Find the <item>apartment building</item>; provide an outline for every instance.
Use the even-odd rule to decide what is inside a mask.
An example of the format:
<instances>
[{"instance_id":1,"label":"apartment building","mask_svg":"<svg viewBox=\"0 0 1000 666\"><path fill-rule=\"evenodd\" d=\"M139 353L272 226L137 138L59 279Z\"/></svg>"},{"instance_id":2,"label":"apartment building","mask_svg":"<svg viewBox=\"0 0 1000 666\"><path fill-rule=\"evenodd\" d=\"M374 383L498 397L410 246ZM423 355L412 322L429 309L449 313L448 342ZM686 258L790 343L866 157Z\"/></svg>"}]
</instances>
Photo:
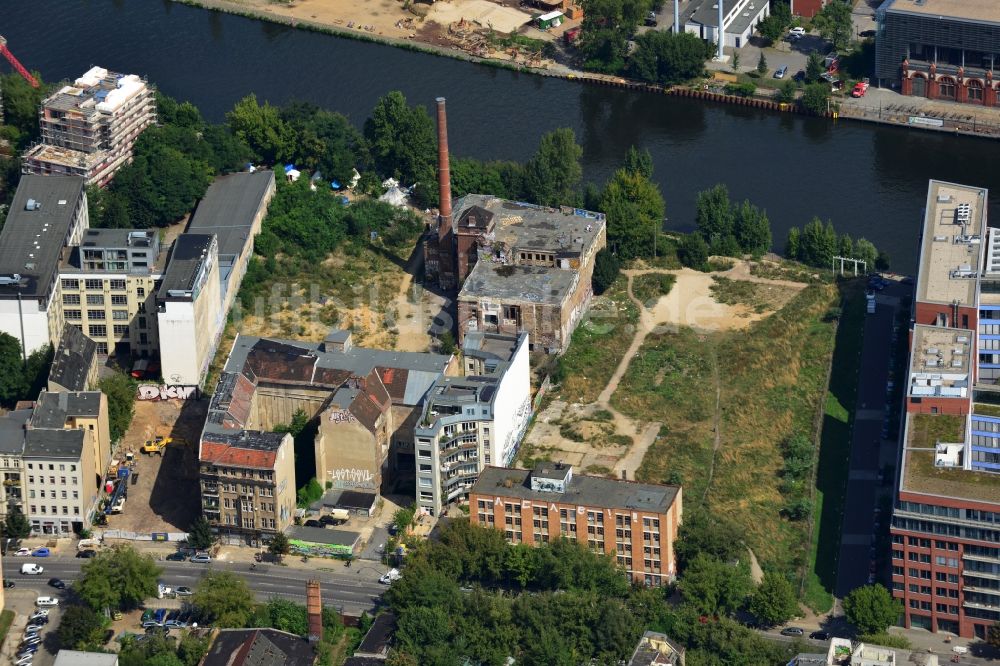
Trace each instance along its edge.
<instances>
[{"instance_id":1,"label":"apartment building","mask_svg":"<svg viewBox=\"0 0 1000 666\"><path fill-rule=\"evenodd\" d=\"M91 481L99 487L111 455L111 444L107 397L101 391L57 392L42 391L34 405L32 417L28 425L29 429L56 429L81 430L88 433L87 443L93 450L93 468L82 468L85 474L89 472L93 474Z\"/></svg>"},{"instance_id":2,"label":"apartment building","mask_svg":"<svg viewBox=\"0 0 1000 666\"><path fill-rule=\"evenodd\" d=\"M988 192L984 189L931 180L928 190L915 298L898 489L892 525L892 585L894 595L903 602L906 626L983 638L989 626L1000 620L1000 475L1000 394L997 389L1000 361L1000 239L986 224Z\"/></svg>"},{"instance_id":3,"label":"apartment building","mask_svg":"<svg viewBox=\"0 0 1000 666\"><path fill-rule=\"evenodd\" d=\"M530 371L528 357L529 337L527 333L511 336L470 332L463 341L463 377L440 377L428 391L422 407L422 416L414 431L416 458L416 502L431 515L439 515L446 504L464 499L486 465L508 465L512 463L531 415Z\"/></svg>"},{"instance_id":4,"label":"apartment building","mask_svg":"<svg viewBox=\"0 0 1000 666\"><path fill-rule=\"evenodd\" d=\"M184 233L173 244L168 265L156 294L156 314L160 348L161 371L165 384L200 386L216 350L225 323L226 313L222 307L219 276L218 241L214 235Z\"/></svg>"},{"instance_id":5,"label":"apartment building","mask_svg":"<svg viewBox=\"0 0 1000 666\"><path fill-rule=\"evenodd\" d=\"M87 185L106 186L120 167L131 160L135 142L143 130L157 121L154 91L140 76L115 73L100 67L93 67L72 83L62 87L43 101L39 116L42 141L30 148L23 157L23 172L27 174L48 175L72 175L84 178Z\"/></svg>"},{"instance_id":6,"label":"apartment building","mask_svg":"<svg viewBox=\"0 0 1000 666\"><path fill-rule=\"evenodd\" d=\"M1000 87L996 78L996 68L1000 63L1000 16L994 3L987 0L887 0L877 9L876 72L880 84L898 88L901 94L995 107L1000 101Z\"/></svg>"},{"instance_id":7,"label":"apartment building","mask_svg":"<svg viewBox=\"0 0 1000 666\"><path fill-rule=\"evenodd\" d=\"M96 343L96 353L101 356L112 354L124 357L147 357L157 354L158 336L156 316L156 286L166 269L166 251L160 247L159 236L154 230L86 229L79 246L70 247L60 268L62 320L78 328Z\"/></svg>"},{"instance_id":8,"label":"apartment building","mask_svg":"<svg viewBox=\"0 0 1000 666\"><path fill-rule=\"evenodd\" d=\"M98 378L97 345L77 327L66 323L54 353L47 382L47 389L52 392L61 392L84 391L97 388Z\"/></svg>"},{"instance_id":9,"label":"apartment building","mask_svg":"<svg viewBox=\"0 0 1000 666\"><path fill-rule=\"evenodd\" d=\"M24 498L24 476L23 472L24 434L26 426L31 418L32 409L14 409L0 417L0 475L2 482L0 489L0 520L5 519L9 512L14 511L25 513Z\"/></svg>"},{"instance_id":10,"label":"apartment building","mask_svg":"<svg viewBox=\"0 0 1000 666\"><path fill-rule=\"evenodd\" d=\"M591 550L613 556L634 582L652 586L666 585L677 575L674 547L682 517L682 487L647 484L574 474L571 466L557 463L543 463L530 470L494 467L484 469L470 492L470 518L473 523L502 530L509 542L536 545L562 537L586 543Z\"/></svg>"},{"instance_id":11,"label":"apartment building","mask_svg":"<svg viewBox=\"0 0 1000 666\"><path fill-rule=\"evenodd\" d=\"M57 270L64 249L79 243L89 222L84 179L75 177L57 177L23 176L20 181L0 236L0 330L18 339L28 354L47 345L56 343L62 332L63 324Z\"/></svg>"},{"instance_id":12,"label":"apartment building","mask_svg":"<svg viewBox=\"0 0 1000 666\"><path fill-rule=\"evenodd\" d=\"M278 532L282 532L292 524L296 502L294 441L291 434L241 431L237 433L220 432L214 429L203 435L199 454L202 507L207 520L223 535L239 537L251 541L267 540Z\"/></svg>"}]
</instances>

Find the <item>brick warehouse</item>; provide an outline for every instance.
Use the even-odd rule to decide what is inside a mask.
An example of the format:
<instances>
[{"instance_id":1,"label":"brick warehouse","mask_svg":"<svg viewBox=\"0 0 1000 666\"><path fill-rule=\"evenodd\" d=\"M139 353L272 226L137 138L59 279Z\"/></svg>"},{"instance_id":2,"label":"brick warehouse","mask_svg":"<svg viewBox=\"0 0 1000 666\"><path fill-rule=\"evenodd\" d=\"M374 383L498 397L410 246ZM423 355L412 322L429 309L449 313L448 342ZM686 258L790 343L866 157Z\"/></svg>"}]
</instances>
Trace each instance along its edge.
<instances>
[{"instance_id":1,"label":"brick warehouse","mask_svg":"<svg viewBox=\"0 0 1000 666\"><path fill-rule=\"evenodd\" d=\"M905 95L991 106L1000 105L1000 82L996 77L995 65L1000 59L1000 20L994 0L888 0L877 10L876 73L881 85L891 85Z\"/></svg>"},{"instance_id":2,"label":"brick warehouse","mask_svg":"<svg viewBox=\"0 0 1000 666\"><path fill-rule=\"evenodd\" d=\"M634 582L651 586L659 586L673 581L676 575L674 547L682 517L682 489L678 486L656 485L574 474L571 466L558 463L542 463L533 470L493 467L486 467L470 492L470 518L473 523L502 530L509 542L536 545L563 537L585 543L591 549L615 557L618 564L625 569Z\"/></svg>"},{"instance_id":3,"label":"brick warehouse","mask_svg":"<svg viewBox=\"0 0 1000 666\"><path fill-rule=\"evenodd\" d=\"M436 282L443 291L458 292L458 342L471 332L513 335L528 332L532 349L556 353L565 350L573 331L588 308L592 295L591 279L597 252L606 246L605 215L566 206L556 208L503 200L489 195L471 194L453 202L451 195L445 103L442 97L437 102L439 158L439 190L441 206L436 223L428 228L424 238L425 273L429 281Z\"/></svg>"}]
</instances>

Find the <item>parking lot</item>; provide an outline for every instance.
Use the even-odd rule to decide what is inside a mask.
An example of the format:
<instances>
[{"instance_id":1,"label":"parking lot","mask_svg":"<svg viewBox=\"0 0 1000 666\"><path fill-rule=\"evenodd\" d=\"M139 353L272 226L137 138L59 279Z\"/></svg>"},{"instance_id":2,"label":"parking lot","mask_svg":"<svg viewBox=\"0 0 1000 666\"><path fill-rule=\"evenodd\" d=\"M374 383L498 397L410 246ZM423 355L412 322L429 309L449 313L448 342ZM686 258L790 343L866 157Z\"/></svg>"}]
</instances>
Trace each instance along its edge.
<instances>
[{"instance_id":1,"label":"parking lot","mask_svg":"<svg viewBox=\"0 0 1000 666\"><path fill-rule=\"evenodd\" d=\"M13 664L16 660L15 655L24 636L29 616L36 610L35 603L38 596L45 595L58 596L57 590L40 591L37 586L28 587L16 584L24 581L14 572L16 587L5 590L5 608L14 611L16 615L0 654L0 659L6 664ZM42 640L31 666L52 666L59 648L55 636L55 629L59 623L62 610L58 607L49 609L49 621L39 633ZM48 577L42 576L41 585Z\"/></svg>"}]
</instances>

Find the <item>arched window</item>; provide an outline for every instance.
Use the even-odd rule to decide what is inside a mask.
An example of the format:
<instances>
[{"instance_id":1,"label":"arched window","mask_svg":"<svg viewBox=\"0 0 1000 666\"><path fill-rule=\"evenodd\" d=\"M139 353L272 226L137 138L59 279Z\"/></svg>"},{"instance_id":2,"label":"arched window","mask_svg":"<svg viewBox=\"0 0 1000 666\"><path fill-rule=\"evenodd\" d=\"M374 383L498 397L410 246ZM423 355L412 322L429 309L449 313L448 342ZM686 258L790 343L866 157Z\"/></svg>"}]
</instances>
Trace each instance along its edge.
<instances>
[{"instance_id":1,"label":"arched window","mask_svg":"<svg viewBox=\"0 0 1000 666\"><path fill-rule=\"evenodd\" d=\"M954 79L949 77L944 77L939 80L939 88L938 92L940 98L955 99L956 93L956 84Z\"/></svg>"}]
</instances>

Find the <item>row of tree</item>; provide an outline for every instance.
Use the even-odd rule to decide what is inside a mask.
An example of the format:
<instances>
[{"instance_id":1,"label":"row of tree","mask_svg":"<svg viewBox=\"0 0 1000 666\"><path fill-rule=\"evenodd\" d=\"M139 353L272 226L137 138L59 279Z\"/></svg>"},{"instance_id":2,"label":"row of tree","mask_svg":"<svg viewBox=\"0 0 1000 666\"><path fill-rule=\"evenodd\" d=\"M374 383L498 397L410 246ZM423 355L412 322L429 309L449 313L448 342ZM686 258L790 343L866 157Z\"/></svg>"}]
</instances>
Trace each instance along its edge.
<instances>
[{"instance_id":1,"label":"row of tree","mask_svg":"<svg viewBox=\"0 0 1000 666\"><path fill-rule=\"evenodd\" d=\"M820 268L830 267L835 257L853 258L864 261L869 272L875 270L884 271L890 268L890 259L887 253L878 250L871 242L864 238L854 240L847 234L838 235L831 221L824 223L818 218L815 218L801 229L793 226L789 231L784 252L788 258L800 261L808 265Z\"/></svg>"}]
</instances>

